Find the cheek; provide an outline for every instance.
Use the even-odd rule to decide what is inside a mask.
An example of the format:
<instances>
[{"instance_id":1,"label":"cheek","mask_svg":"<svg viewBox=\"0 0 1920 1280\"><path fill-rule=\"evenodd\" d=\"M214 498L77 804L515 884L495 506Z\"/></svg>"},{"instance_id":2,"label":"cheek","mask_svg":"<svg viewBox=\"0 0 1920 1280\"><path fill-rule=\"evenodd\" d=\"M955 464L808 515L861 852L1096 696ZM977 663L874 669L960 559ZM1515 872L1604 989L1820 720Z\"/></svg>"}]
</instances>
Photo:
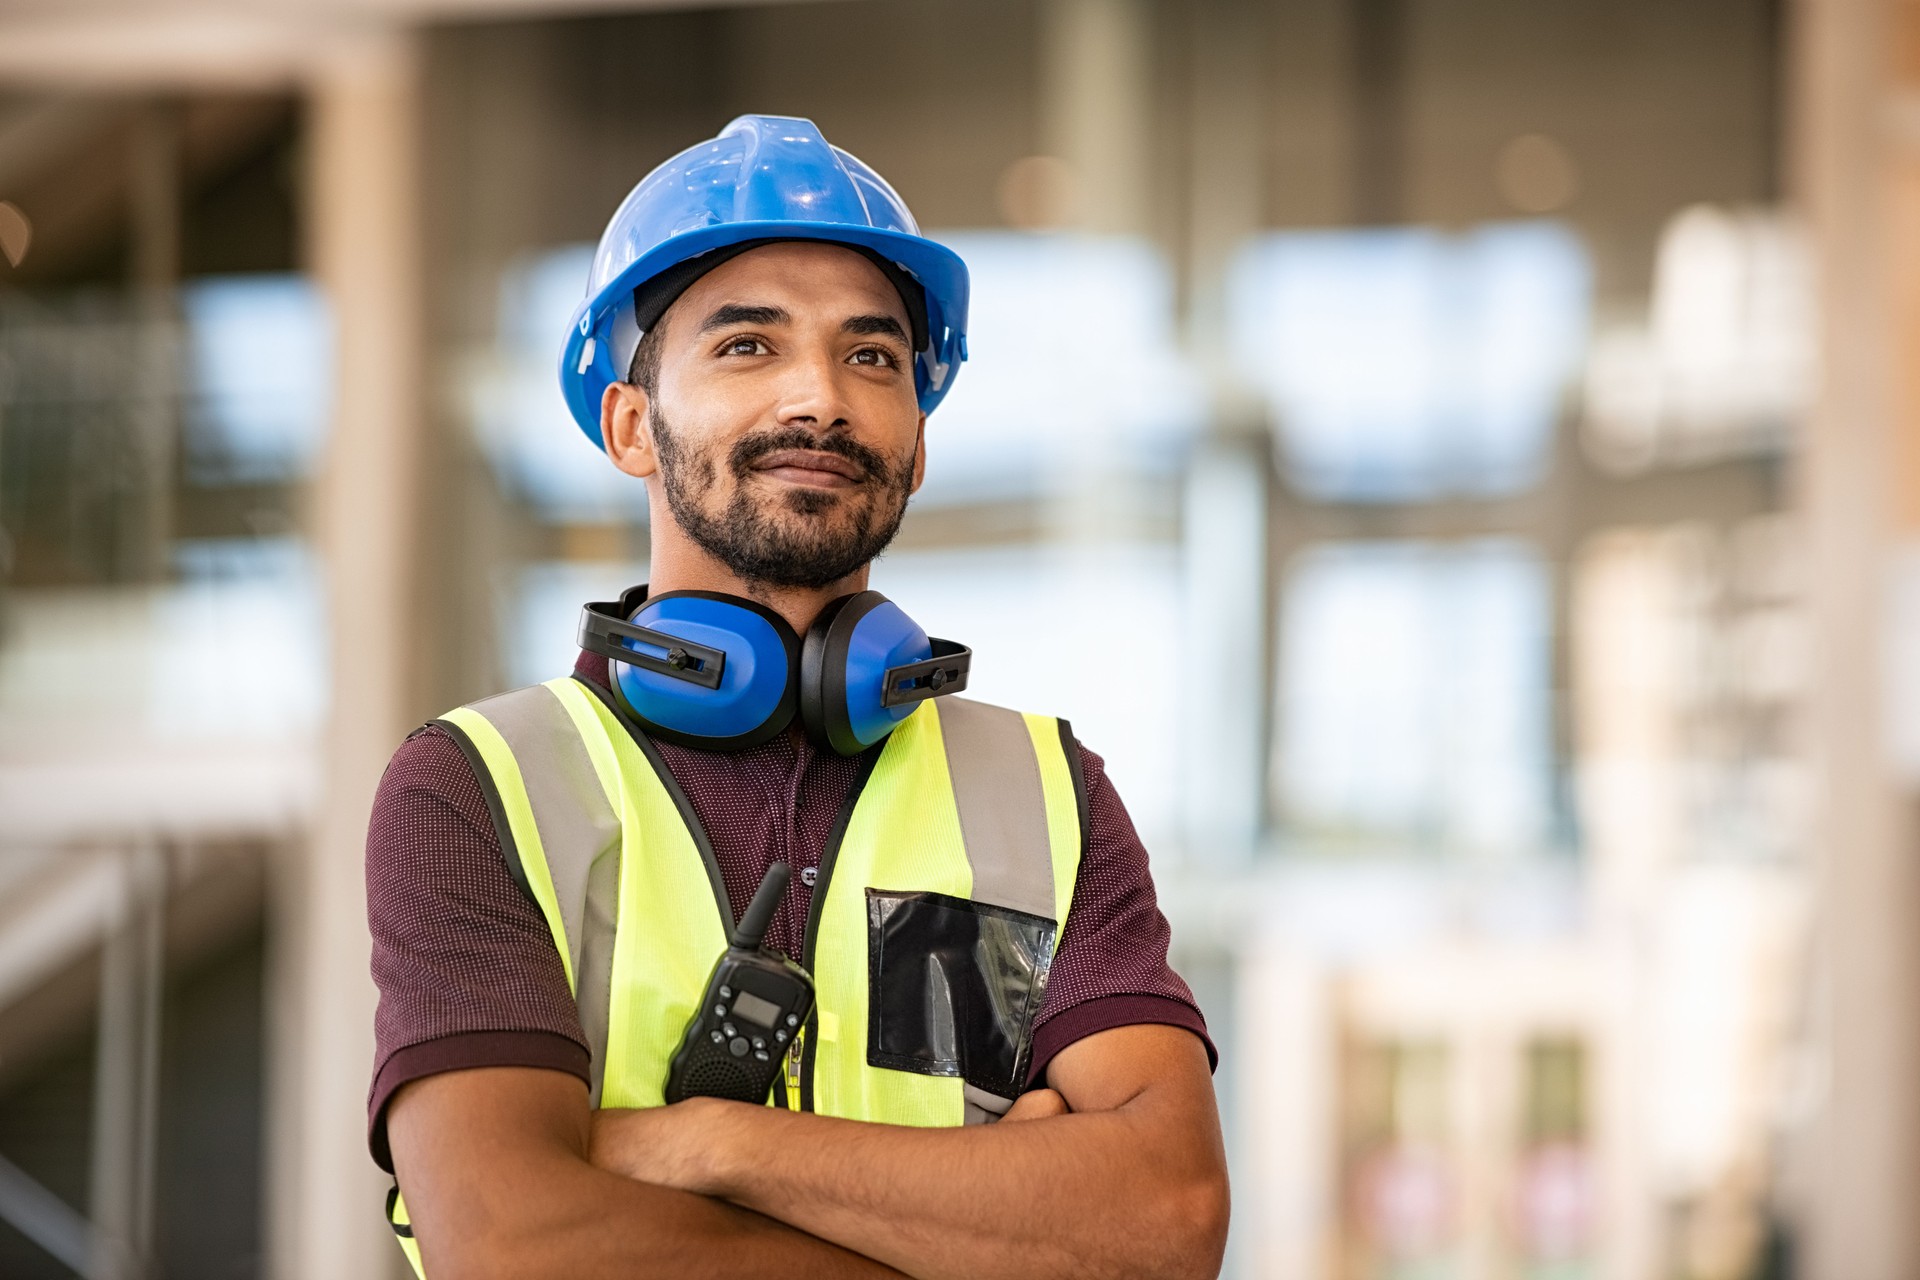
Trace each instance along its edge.
<instances>
[{"instance_id":1,"label":"cheek","mask_svg":"<svg viewBox=\"0 0 1920 1280\"><path fill-rule=\"evenodd\" d=\"M681 394L669 401L663 395L662 410L678 456L676 460L691 478L706 484L725 478L727 454L751 425L749 418L743 428L740 419L729 411L729 406L694 395Z\"/></svg>"},{"instance_id":2,"label":"cheek","mask_svg":"<svg viewBox=\"0 0 1920 1280\"><path fill-rule=\"evenodd\" d=\"M719 376L712 364L690 359L663 369L659 384L660 410L688 450L723 454L735 441L765 419L771 411L770 391L761 379Z\"/></svg>"},{"instance_id":3,"label":"cheek","mask_svg":"<svg viewBox=\"0 0 1920 1280\"><path fill-rule=\"evenodd\" d=\"M917 440L919 415L917 397L910 383L904 387L866 387L861 394L851 399L859 414L858 420L871 424L875 430L869 438L872 444L890 457L897 458L911 454Z\"/></svg>"}]
</instances>

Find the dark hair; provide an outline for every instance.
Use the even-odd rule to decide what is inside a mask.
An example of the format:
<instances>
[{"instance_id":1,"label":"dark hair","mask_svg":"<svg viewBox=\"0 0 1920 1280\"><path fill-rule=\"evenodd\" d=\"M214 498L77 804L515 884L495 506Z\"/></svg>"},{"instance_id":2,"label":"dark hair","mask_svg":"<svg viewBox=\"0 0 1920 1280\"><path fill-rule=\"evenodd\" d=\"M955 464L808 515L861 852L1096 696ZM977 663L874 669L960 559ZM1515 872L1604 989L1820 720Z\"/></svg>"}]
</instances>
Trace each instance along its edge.
<instances>
[{"instance_id":1,"label":"dark hair","mask_svg":"<svg viewBox=\"0 0 1920 1280\"><path fill-rule=\"evenodd\" d=\"M627 374L626 381L639 386L651 398L655 395L661 359L661 351L665 320L664 315L645 331L635 349Z\"/></svg>"}]
</instances>

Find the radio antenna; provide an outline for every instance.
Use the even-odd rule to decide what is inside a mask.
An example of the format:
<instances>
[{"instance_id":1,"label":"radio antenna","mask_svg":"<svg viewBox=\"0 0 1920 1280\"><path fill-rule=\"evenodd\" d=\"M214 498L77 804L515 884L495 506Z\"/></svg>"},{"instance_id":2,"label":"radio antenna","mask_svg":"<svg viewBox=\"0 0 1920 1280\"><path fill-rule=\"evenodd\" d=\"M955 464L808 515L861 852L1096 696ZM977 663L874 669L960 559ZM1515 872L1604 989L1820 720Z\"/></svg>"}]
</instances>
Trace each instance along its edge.
<instances>
[{"instance_id":1,"label":"radio antenna","mask_svg":"<svg viewBox=\"0 0 1920 1280\"><path fill-rule=\"evenodd\" d=\"M790 865L782 860L772 863L735 929L731 939L731 948L756 952L761 946L768 926L788 886L790 875Z\"/></svg>"}]
</instances>

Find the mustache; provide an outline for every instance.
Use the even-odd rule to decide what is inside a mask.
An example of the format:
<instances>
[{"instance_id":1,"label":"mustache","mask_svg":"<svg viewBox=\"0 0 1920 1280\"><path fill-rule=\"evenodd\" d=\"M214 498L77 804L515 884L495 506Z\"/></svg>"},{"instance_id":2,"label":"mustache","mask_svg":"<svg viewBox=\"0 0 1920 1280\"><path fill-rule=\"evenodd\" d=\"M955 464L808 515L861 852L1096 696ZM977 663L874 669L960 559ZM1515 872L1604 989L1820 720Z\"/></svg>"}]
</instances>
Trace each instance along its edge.
<instances>
[{"instance_id":1,"label":"mustache","mask_svg":"<svg viewBox=\"0 0 1920 1280\"><path fill-rule=\"evenodd\" d=\"M851 462L860 469L864 478L862 482L890 477L894 469L891 460L874 448L841 435L818 435L799 427L787 427L747 436L735 443L728 453L728 465L736 476L745 476L759 459L781 450L800 449L831 453Z\"/></svg>"}]
</instances>

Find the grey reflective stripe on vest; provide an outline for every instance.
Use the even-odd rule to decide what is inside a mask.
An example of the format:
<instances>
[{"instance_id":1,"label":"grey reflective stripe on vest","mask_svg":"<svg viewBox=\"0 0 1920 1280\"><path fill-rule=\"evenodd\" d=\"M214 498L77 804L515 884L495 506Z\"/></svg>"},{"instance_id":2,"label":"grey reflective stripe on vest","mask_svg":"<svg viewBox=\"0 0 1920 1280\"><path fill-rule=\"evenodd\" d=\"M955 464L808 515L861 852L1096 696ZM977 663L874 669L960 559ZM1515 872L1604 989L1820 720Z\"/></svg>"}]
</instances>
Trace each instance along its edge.
<instances>
[{"instance_id":1,"label":"grey reflective stripe on vest","mask_svg":"<svg viewBox=\"0 0 1920 1280\"><path fill-rule=\"evenodd\" d=\"M608 802L584 743L565 707L551 689L539 684L471 704L501 734L519 767L562 918L576 984L575 1000L591 1054L591 1100L598 1105L606 1055L622 831L619 817Z\"/></svg>"},{"instance_id":2,"label":"grey reflective stripe on vest","mask_svg":"<svg viewBox=\"0 0 1920 1280\"><path fill-rule=\"evenodd\" d=\"M938 703L941 729L965 851L972 870L972 899L1055 919L1055 894L1049 828L1039 764L1025 718L1017 712L960 698L947 698ZM967 1084L965 1088L965 1124L991 1123L1007 1110L1012 1103Z\"/></svg>"},{"instance_id":3,"label":"grey reflective stripe on vest","mask_svg":"<svg viewBox=\"0 0 1920 1280\"><path fill-rule=\"evenodd\" d=\"M1055 895L1049 826L1038 760L1024 716L1017 712L969 700L950 698L940 702L940 724L965 849L972 871L972 898L1048 918L1054 917Z\"/></svg>"}]
</instances>

